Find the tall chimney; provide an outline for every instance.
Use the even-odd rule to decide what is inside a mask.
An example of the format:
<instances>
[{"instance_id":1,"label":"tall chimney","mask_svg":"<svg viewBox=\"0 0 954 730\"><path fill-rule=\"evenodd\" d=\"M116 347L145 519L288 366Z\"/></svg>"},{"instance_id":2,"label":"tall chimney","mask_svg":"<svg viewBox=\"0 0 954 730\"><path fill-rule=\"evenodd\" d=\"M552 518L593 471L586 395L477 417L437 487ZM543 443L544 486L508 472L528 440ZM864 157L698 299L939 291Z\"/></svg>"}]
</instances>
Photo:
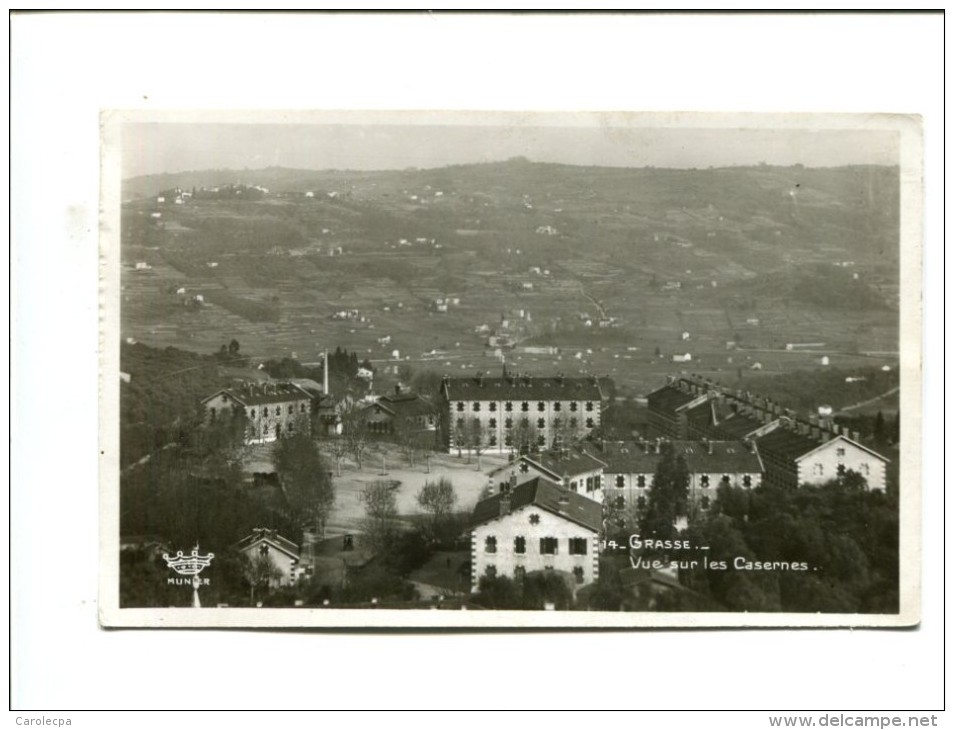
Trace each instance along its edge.
<instances>
[{"instance_id":1,"label":"tall chimney","mask_svg":"<svg viewBox=\"0 0 954 730\"><path fill-rule=\"evenodd\" d=\"M329 392L329 365L327 349L325 349L324 354L323 377L323 394L328 396Z\"/></svg>"}]
</instances>

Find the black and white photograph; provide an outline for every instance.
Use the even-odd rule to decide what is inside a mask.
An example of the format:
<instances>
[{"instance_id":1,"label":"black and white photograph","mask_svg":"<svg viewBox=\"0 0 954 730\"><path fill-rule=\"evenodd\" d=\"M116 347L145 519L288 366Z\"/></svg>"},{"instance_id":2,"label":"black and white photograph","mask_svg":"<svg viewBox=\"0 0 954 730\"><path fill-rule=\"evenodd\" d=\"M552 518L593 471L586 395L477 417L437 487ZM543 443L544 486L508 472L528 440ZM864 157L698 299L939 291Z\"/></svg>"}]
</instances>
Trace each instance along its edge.
<instances>
[{"instance_id":1,"label":"black and white photograph","mask_svg":"<svg viewBox=\"0 0 954 730\"><path fill-rule=\"evenodd\" d=\"M449 112L105 112L102 117L104 216L114 224L103 243L103 501L102 621L105 625L258 626L904 626L918 622L919 405L920 360L918 271L920 264L920 119L892 116Z\"/></svg>"}]
</instances>

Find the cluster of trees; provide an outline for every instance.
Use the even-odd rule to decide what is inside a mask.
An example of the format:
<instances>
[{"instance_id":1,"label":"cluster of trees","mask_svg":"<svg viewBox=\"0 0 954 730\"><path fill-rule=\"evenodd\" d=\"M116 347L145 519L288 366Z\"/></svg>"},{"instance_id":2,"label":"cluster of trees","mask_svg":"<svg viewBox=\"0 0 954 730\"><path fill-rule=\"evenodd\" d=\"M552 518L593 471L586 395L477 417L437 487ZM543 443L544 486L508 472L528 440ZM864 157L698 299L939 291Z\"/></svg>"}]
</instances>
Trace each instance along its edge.
<instances>
[{"instance_id":1,"label":"cluster of trees","mask_svg":"<svg viewBox=\"0 0 954 730\"><path fill-rule=\"evenodd\" d=\"M574 604L573 592L564 576L552 571L537 571L526 574L522 579L512 579L505 576L495 577L483 576L478 585L478 592L473 598L474 603L487 608L501 610L542 610L549 604L557 610L567 610L573 608Z\"/></svg>"}]
</instances>

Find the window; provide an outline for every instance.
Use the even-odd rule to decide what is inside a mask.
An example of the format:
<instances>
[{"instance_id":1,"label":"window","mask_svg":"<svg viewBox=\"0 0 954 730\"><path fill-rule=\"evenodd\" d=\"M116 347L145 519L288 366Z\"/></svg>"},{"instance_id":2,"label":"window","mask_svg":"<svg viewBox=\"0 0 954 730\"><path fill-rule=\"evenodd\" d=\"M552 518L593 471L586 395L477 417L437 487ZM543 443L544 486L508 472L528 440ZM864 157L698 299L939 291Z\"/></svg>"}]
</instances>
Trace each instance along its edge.
<instances>
[{"instance_id":1,"label":"window","mask_svg":"<svg viewBox=\"0 0 954 730\"><path fill-rule=\"evenodd\" d=\"M642 510L646 508L646 498L641 496L637 498L637 508L641 510Z\"/></svg>"},{"instance_id":2,"label":"window","mask_svg":"<svg viewBox=\"0 0 954 730\"><path fill-rule=\"evenodd\" d=\"M526 538L523 536L516 536L514 539L514 552L517 554L526 554Z\"/></svg>"},{"instance_id":3,"label":"window","mask_svg":"<svg viewBox=\"0 0 954 730\"><path fill-rule=\"evenodd\" d=\"M268 406L263 409L263 416L267 418L269 414Z\"/></svg>"},{"instance_id":4,"label":"window","mask_svg":"<svg viewBox=\"0 0 954 730\"><path fill-rule=\"evenodd\" d=\"M552 426L554 429L558 429L561 425L562 421L558 418L554 418L552 421Z\"/></svg>"},{"instance_id":5,"label":"window","mask_svg":"<svg viewBox=\"0 0 954 730\"><path fill-rule=\"evenodd\" d=\"M586 419L586 427L591 429L594 428L594 420L591 416Z\"/></svg>"},{"instance_id":6,"label":"window","mask_svg":"<svg viewBox=\"0 0 954 730\"><path fill-rule=\"evenodd\" d=\"M481 406L480 402L474 402L472 408L473 412L478 412L481 410Z\"/></svg>"},{"instance_id":7,"label":"window","mask_svg":"<svg viewBox=\"0 0 954 730\"><path fill-rule=\"evenodd\" d=\"M618 496L615 501L615 507L618 509L623 509L625 506L625 501L624 497L620 496Z\"/></svg>"},{"instance_id":8,"label":"window","mask_svg":"<svg viewBox=\"0 0 954 730\"><path fill-rule=\"evenodd\" d=\"M578 489L578 482L576 481L571 481L570 483L570 487L575 493Z\"/></svg>"},{"instance_id":9,"label":"window","mask_svg":"<svg viewBox=\"0 0 954 730\"><path fill-rule=\"evenodd\" d=\"M497 574L497 568L493 565L488 565L485 569L485 574L488 578L492 579L496 578Z\"/></svg>"},{"instance_id":10,"label":"window","mask_svg":"<svg viewBox=\"0 0 954 730\"><path fill-rule=\"evenodd\" d=\"M568 541L570 555L587 555L587 538L570 538Z\"/></svg>"},{"instance_id":11,"label":"window","mask_svg":"<svg viewBox=\"0 0 954 730\"><path fill-rule=\"evenodd\" d=\"M836 453L837 457L842 458L845 456L845 448L843 447L839 447L836 449Z\"/></svg>"},{"instance_id":12,"label":"window","mask_svg":"<svg viewBox=\"0 0 954 730\"><path fill-rule=\"evenodd\" d=\"M545 402L540 401L542 402L538 402L537 407L538 412L543 412L547 409L546 408Z\"/></svg>"},{"instance_id":13,"label":"window","mask_svg":"<svg viewBox=\"0 0 954 730\"><path fill-rule=\"evenodd\" d=\"M513 424L513 420L511 417L507 417L504 422L505 428L510 429L512 428Z\"/></svg>"},{"instance_id":14,"label":"window","mask_svg":"<svg viewBox=\"0 0 954 730\"><path fill-rule=\"evenodd\" d=\"M553 555L557 554L558 548L558 539L554 537L544 537L540 539L540 553L546 555Z\"/></svg>"},{"instance_id":15,"label":"window","mask_svg":"<svg viewBox=\"0 0 954 730\"><path fill-rule=\"evenodd\" d=\"M456 410L459 412L463 412L465 408L464 403L459 401L456 405Z\"/></svg>"},{"instance_id":16,"label":"window","mask_svg":"<svg viewBox=\"0 0 954 730\"><path fill-rule=\"evenodd\" d=\"M846 472L846 468L844 464L838 464L837 469L837 473L839 477L844 477L844 476Z\"/></svg>"},{"instance_id":17,"label":"window","mask_svg":"<svg viewBox=\"0 0 954 730\"><path fill-rule=\"evenodd\" d=\"M289 433L295 432L294 431L294 422L289 421L291 422L288 423L288 429Z\"/></svg>"},{"instance_id":18,"label":"window","mask_svg":"<svg viewBox=\"0 0 954 730\"><path fill-rule=\"evenodd\" d=\"M495 536L487 536L485 539L485 553L496 553L497 549L497 540Z\"/></svg>"},{"instance_id":19,"label":"window","mask_svg":"<svg viewBox=\"0 0 954 730\"><path fill-rule=\"evenodd\" d=\"M752 479L750 475L745 475L743 478L743 485L746 489L747 488L751 487L752 481Z\"/></svg>"},{"instance_id":20,"label":"window","mask_svg":"<svg viewBox=\"0 0 954 730\"><path fill-rule=\"evenodd\" d=\"M510 433L506 433L504 442L506 446L510 447L513 445L513 441L512 436Z\"/></svg>"},{"instance_id":21,"label":"window","mask_svg":"<svg viewBox=\"0 0 954 730\"><path fill-rule=\"evenodd\" d=\"M538 514L534 513L529 516L529 521L531 525L538 525L540 521L540 518Z\"/></svg>"},{"instance_id":22,"label":"window","mask_svg":"<svg viewBox=\"0 0 954 730\"><path fill-rule=\"evenodd\" d=\"M276 416L280 416L281 414L281 406L277 406L276 409Z\"/></svg>"},{"instance_id":23,"label":"window","mask_svg":"<svg viewBox=\"0 0 954 730\"><path fill-rule=\"evenodd\" d=\"M497 410L497 403L495 402L490 402L488 407L491 412L496 412Z\"/></svg>"},{"instance_id":24,"label":"window","mask_svg":"<svg viewBox=\"0 0 954 730\"><path fill-rule=\"evenodd\" d=\"M545 435L541 434L537 436L537 442L538 446L545 446L546 444L546 439Z\"/></svg>"},{"instance_id":25,"label":"window","mask_svg":"<svg viewBox=\"0 0 954 730\"><path fill-rule=\"evenodd\" d=\"M489 436L489 446L493 447L497 446L498 441L495 433L491 433Z\"/></svg>"},{"instance_id":26,"label":"window","mask_svg":"<svg viewBox=\"0 0 954 730\"><path fill-rule=\"evenodd\" d=\"M464 428L464 423L465 423L463 418L458 418L456 424L457 429L459 430L463 430Z\"/></svg>"},{"instance_id":27,"label":"window","mask_svg":"<svg viewBox=\"0 0 954 730\"><path fill-rule=\"evenodd\" d=\"M573 570L573 575L575 576L577 584L582 584L584 581L584 571L582 566L576 566Z\"/></svg>"},{"instance_id":28,"label":"window","mask_svg":"<svg viewBox=\"0 0 954 730\"><path fill-rule=\"evenodd\" d=\"M586 480L586 492L589 492L588 493L593 491L593 481L592 477L587 477Z\"/></svg>"},{"instance_id":29,"label":"window","mask_svg":"<svg viewBox=\"0 0 954 730\"><path fill-rule=\"evenodd\" d=\"M555 412L557 412L561 411L561 403L559 402L555 402L552 407Z\"/></svg>"},{"instance_id":30,"label":"window","mask_svg":"<svg viewBox=\"0 0 954 730\"><path fill-rule=\"evenodd\" d=\"M256 416L256 411L255 409L251 409L250 414L250 415L253 420Z\"/></svg>"},{"instance_id":31,"label":"window","mask_svg":"<svg viewBox=\"0 0 954 730\"><path fill-rule=\"evenodd\" d=\"M617 488L621 488L625 487L625 476L621 474L616 476L615 481L615 485Z\"/></svg>"},{"instance_id":32,"label":"window","mask_svg":"<svg viewBox=\"0 0 954 730\"><path fill-rule=\"evenodd\" d=\"M269 427L267 423L265 423L263 427L263 434L264 436L268 436L269 432Z\"/></svg>"},{"instance_id":33,"label":"window","mask_svg":"<svg viewBox=\"0 0 954 730\"><path fill-rule=\"evenodd\" d=\"M509 401L505 403L505 411L508 412L512 412L513 408L513 403Z\"/></svg>"},{"instance_id":34,"label":"window","mask_svg":"<svg viewBox=\"0 0 954 730\"><path fill-rule=\"evenodd\" d=\"M571 417L569 423L571 428L576 429L578 425L578 419L574 417Z\"/></svg>"},{"instance_id":35,"label":"window","mask_svg":"<svg viewBox=\"0 0 954 730\"><path fill-rule=\"evenodd\" d=\"M594 406L593 402L586 402L585 407L586 411L588 412L592 412L594 407Z\"/></svg>"},{"instance_id":36,"label":"window","mask_svg":"<svg viewBox=\"0 0 954 730\"><path fill-rule=\"evenodd\" d=\"M546 423L544 418L539 418L537 421L537 428L542 429L546 427Z\"/></svg>"},{"instance_id":37,"label":"window","mask_svg":"<svg viewBox=\"0 0 954 730\"><path fill-rule=\"evenodd\" d=\"M721 479L721 483L724 485L729 485L731 482L730 476L728 474L724 474Z\"/></svg>"},{"instance_id":38,"label":"window","mask_svg":"<svg viewBox=\"0 0 954 730\"><path fill-rule=\"evenodd\" d=\"M639 475L637 478L637 487L640 488L645 488L646 486L646 479L645 475Z\"/></svg>"},{"instance_id":39,"label":"window","mask_svg":"<svg viewBox=\"0 0 954 730\"><path fill-rule=\"evenodd\" d=\"M701 509L706 510L710 509L710 498L707 496L703 496L701 500Z\"/></svg>"},{"instance_id":40,"label":"window","mask_svg":"<svg viewBox=\"0 0 954 730\"><path fill-rule=\"evenodd\" d=\"M870 468L868 463L864 463L860 465L860 472L862 475L867 477L870 473Z\"/></svg>"},{"instance_id":41,"label":"window","mask_svg":"<svg viewBox=\"0 0 954 730\"><path fill-rule=\"evenodd\" d=\"M824 473L824 469L823 464L819 463L815 463L813 469L814 475L818 476L822 476Z\"/></svg>"},{"instance_id":42,"label":"window","mask_svg":"<svg viewBox=\"0 0 954 730\"><path fill-rule=\"evenodd\" d=\"M594 489L599 490L601 487L601 476L596 474L593 478L594 485Z\"/></svg>"},{"instance_id":43,"label":"window","mask_svg":"<svg viewBox=\"0 0 954 730\"><path fill-rule=\"evenodd\" d=\"M529 469L529 465L525 462L522 461L520 464L520 469L521 473L528 473Z\"/></svg>"},{"instance_id":44,"label":"window","mask_svg":"<svg viewBox=\"0 0 954 730\"><path fill-rule=\"evenodd\" d=\"M216 407L215 409L214 407L210 409L210 413L211 419L213 422L216 418Z\"/></svg>"},{"instance_id":45,"label":"window","mask_svg":"<svg viewBox=\"0 0 954 730\"><path fill-rule=\"evenodd\" d=\"M490 418L488 424L489 428L494 429L497 427L497 422L496 418Z\"/></svg>"},{"instance_id":46,"label":"window","mask_svg":"<svg viewBox=\"0 0 954 730\"><path fill-rule=\"evenodd\" d=\"M578 404L575 402L571 402L570 405L570 411L573 412L577 412L578 408Z\"/></svg>"},{"instance_id":47,"label":"window","mask_svg":"<svg viewBox=\"0 0 954 730\"><path fill-rule=\"evenodd\" d=\"M702 488L708 488L710 485L710 480L709 475L702 475L700 480Z\"/></svg>"},{"instance_id":48,"label":"window","mask_svg":"<svg viewBox=\"0 0 954 730\"><path fill-rule=\"evenodd\" d=\"M522 566L516 566L514 569L514 579L518 581L523 581L526 575L526 568Z\"/></svg>"},{"instance_id":49,"label":"window","mask_svg":"<svg viewBox=\"0 0 954 730\"><path fill-rule=\"evenodd\" d=\"M304 403L300 404L300 411L301 413L305 413L306 411L306 405L307 404Z\"/></svg>"},{"instance_id":50,"label":"window","mask_svg":"<svg viewBox=\"0 0 954 730\"><path fill-rule=\"evenodd\" d=\"M529 410L529 403L527 402L522 402L521 406L521 410L524 412L528 412Z\"/></svg>"}]
</instances>

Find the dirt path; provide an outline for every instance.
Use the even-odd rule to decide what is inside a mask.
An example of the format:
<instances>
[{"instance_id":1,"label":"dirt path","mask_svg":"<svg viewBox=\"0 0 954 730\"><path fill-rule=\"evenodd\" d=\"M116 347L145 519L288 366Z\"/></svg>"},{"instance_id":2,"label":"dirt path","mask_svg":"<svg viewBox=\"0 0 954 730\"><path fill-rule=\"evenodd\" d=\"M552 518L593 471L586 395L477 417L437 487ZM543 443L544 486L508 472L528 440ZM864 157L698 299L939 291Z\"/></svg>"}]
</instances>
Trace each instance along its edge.
<instances>
[{"instance_id":1,"label":"dirt path","mask_svg":"<svg viewBox=\"0 0 954 730\"><path fill-rule=\"evenodd\" d=\"M843 413L858 409L872 404L882 399L899 392L901 386L897 386L889 390L874 397L858 403L843 408L838 412Z\"/></svg>"}]
</instances>

